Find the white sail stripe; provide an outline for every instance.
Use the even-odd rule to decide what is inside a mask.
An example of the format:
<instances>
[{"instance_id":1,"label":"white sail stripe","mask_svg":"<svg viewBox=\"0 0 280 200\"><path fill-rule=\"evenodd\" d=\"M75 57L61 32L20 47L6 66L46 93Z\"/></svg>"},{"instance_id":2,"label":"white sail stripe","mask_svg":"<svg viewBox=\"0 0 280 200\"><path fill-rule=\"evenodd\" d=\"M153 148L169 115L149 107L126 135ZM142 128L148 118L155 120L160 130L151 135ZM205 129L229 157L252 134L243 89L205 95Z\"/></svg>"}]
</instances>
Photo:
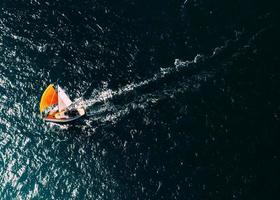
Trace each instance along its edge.
<instances>
[{"instance_id":1,"label":"white sail stripe","mask_svg":"<svg viewBox=\"0 0 280 200\"><path fill-rule=\"evenodd\" d=\"M63 89L58 86L58 103L59 111L62 111L63 110L72 104L72 102L68 96L64 91Z\"/></svg>"}]
</instances>

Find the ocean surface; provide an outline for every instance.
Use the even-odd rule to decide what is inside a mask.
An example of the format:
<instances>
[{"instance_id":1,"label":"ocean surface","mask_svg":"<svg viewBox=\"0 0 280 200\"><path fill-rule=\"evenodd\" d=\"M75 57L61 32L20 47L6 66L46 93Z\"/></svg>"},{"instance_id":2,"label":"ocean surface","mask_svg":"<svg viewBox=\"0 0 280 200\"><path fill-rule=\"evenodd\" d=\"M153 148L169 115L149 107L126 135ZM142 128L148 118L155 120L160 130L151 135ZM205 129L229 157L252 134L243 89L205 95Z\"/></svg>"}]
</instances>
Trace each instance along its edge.
<instances>
[{"instance_id":1,"label":"ocean surface","mask_svg":"<svg viewBox=\"0 0 280 200\"><path fill-rule=\"evenodd\" d=\"M233 199L278 199L280 170L280 103L279 8L276 1L240 0L129 0L110 1L106 0L45 0L1 0L0 5L0 200L52 199L57 200L71 199L118 200L167 199L202 200L207 199L220 200ZM79 99L87 108L87 116L69 125L56 125L43 122L39 113L39 102L43 91L51 83L58 84L65 89L73 101Z\"/></svg>"}]
</instances>

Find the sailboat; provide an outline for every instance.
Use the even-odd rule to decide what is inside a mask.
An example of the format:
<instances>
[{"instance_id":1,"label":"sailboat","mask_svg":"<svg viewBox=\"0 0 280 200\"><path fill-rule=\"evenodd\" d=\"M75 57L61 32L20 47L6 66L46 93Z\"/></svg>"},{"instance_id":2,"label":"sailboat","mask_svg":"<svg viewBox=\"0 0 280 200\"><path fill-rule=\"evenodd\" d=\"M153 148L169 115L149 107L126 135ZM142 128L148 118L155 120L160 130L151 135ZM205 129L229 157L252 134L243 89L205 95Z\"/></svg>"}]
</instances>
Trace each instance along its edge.
<instances>
[{"instance_id":1,"label":"sailboat","mask_svg":"<svg viewBox=\"0 0 280 200\"><path fill-rule=\"evenodd\" d=\"M58 123L65 123L73 121L85 115L85 110L86 109L81 106L75 106L63 89L58 85L55 88L54 84L50 84L45 90L41 98L40 105L40 112L42 117L44 121Z\"/></svg>"}]
</instances>

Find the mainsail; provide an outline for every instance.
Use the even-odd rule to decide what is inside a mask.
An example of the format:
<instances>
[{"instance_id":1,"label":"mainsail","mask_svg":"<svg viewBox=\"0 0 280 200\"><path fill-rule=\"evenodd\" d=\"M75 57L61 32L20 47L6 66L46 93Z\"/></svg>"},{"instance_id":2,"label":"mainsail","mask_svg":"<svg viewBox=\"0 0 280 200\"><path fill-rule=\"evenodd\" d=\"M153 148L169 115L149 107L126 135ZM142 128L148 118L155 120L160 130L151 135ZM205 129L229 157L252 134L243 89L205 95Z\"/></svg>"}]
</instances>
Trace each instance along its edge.
<instances>
[{"instance_id":1,"label":"mainsail","mask_svg":"<svg viewBox=\"0 0 280 200\"><path fill-rule=\"evenodd\" d=\"M72 102L68 96L62 88L58 86L58 107L60 112L72 104Z\"/></svg>"},{"instance_id":2,"label":"mainsail","mask_svg":"<svg viewBox=\"0 0 280 200\"><path fill-rule=\"evenodd\" d=\"M47 107L54 105L57 105L58 103L58 95L55 89L53 84L50 84L46 89L43 94L41 98L40 105L40 110L41 114Z\"/></svg>"}]
</instances>

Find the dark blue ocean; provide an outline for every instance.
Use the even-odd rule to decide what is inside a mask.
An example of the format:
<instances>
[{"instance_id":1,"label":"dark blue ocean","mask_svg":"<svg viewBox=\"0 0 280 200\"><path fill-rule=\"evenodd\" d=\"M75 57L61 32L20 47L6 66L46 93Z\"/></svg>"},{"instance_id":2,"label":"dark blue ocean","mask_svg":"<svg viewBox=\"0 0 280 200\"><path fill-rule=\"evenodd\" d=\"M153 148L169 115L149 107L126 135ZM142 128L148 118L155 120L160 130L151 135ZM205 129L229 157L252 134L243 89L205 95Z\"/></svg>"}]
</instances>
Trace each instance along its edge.
<instances>
[{"instance_id":1,"label":"dark blue ocean","mask_svg":"<svg viewBox=\"0 0 280 200\"><path fill-rule=\"evenodd\" d=\"M0 200L7 200L50 200L87 199L100 200L144 200L149 199L180 200L279 199L280 155L280 103L279 8L276 1L242 0L129 0L110 1L106 0L1 0L0 5ZM87 109L87 116L71 124L58 125L42 122L39 111L39 104L42 93L50 83L58 84L66 90L72 100L81 100Z\"/></svg>"}]
</instances>

